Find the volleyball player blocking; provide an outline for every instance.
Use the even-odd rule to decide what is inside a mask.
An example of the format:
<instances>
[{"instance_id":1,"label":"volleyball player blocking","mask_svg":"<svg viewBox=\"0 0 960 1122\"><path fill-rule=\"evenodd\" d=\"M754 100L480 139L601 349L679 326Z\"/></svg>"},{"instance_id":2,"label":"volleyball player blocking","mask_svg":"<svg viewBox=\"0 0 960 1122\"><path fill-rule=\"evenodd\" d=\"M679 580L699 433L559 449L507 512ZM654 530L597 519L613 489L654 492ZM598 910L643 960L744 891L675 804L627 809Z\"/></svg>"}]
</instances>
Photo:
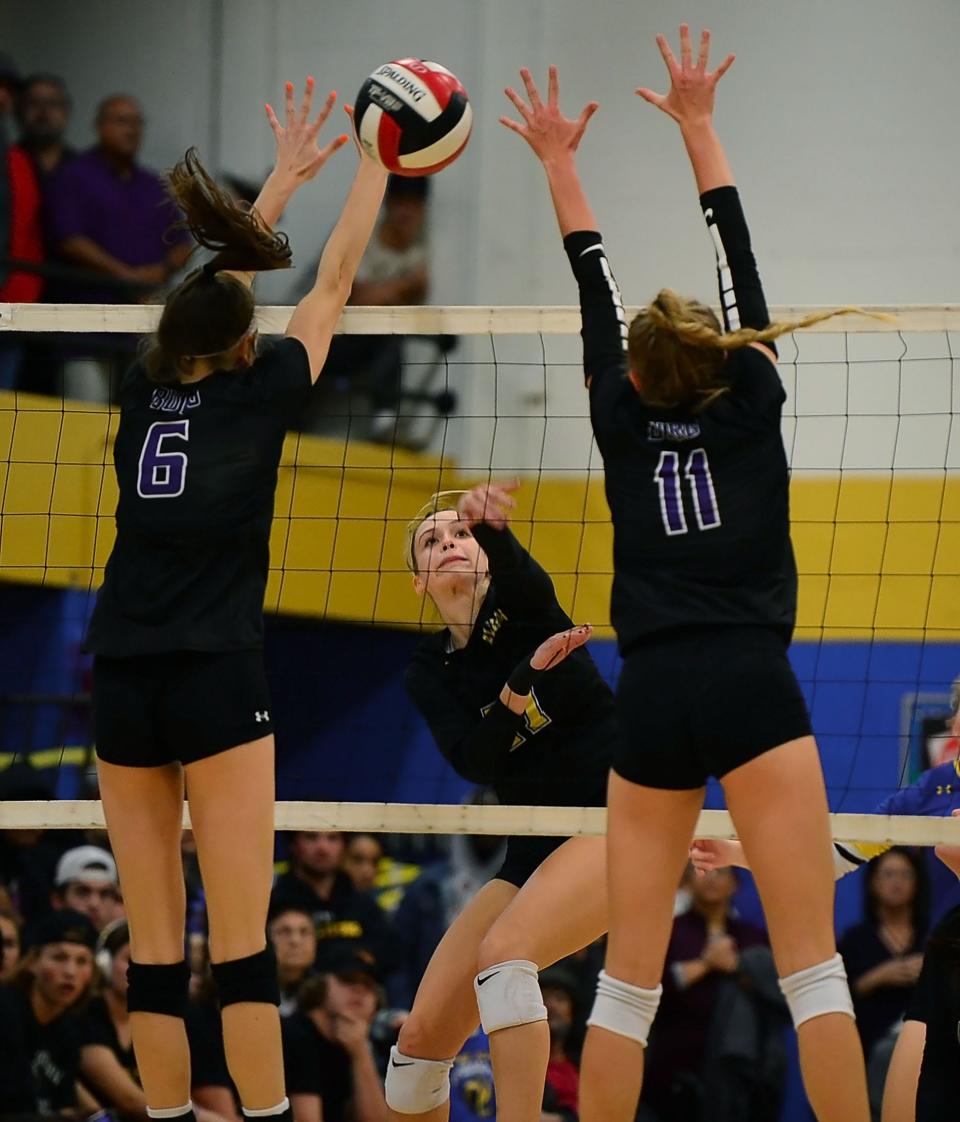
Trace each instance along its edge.
<instances>
[{"instance_id":1,"label":"volleyball player blocking","mask_svg":"<svg viewBox=\"0 0 960 1122\"><path fill-rule=\"evenodd\" d=\"M670 76L670 92L636 91L678 123L691 162L706 222L717 253L723 325L709 308L666 289L628 325L596 222L578 178L575 153L596 103L572 121L559 113L557 69L551 68L546 104L527 71L521 71L529 101L507 90L522 120L502 122L526 140L544 167L565 248L580 290L585 373L615 535L612 617L624 661L617 698L621 736L610 782L608 832L609 942L583 1055L580 1109L582 1122L627 1122L635 1115L648 1033L657 1009L676 891L710 775L718 777L760 890L781 985L797 1029L804 1085L819 1122L866 1122L869 1117L863 1059L843 965L835 949L833 854L823 776L805 704L786 654L796 616L796 571L789 534L788 467L779 427L785 392L776 370L775 338L816 320L771 325L736 186L712 122L715 88L734 56L709 71L709 33L704 30L696 60L684 24L679 62L662 36L657 39Z\"/></svg>"},{"instance_id":2,"label":"volleyball player blocking","mask_svg":"<svg viewBox=\"0 0 960 1122\"><path fill-rule=\"evenodd\" d=\"M87 646L94 654L93 706L100 789L129 919L131 942L128 999L133 1040L150 1117L191 1121L189 1054L184 1026L189 970L184 958L185 893L180 848L184 793L188 798L206 894L212 970L219 991L227 1062L246 1116L290 1120L284 1084L275 964L264 937L274 855L274 743L272 715L262 656L263 608L277 471L286 429L316 380L383 198L387 172L363 157L341 214L321 257L314 286L295 308L282 342L257 358L252 283L255 272L290 266L290 245L271 229L298 188L311 179L347 137L318 148L316 137L336 101L332 93L315 121L311 119L313 80L309 78L300 108L288 83L284 125L266 108L276 140L275 165L251 211L241 210L215 185L192 150L170 175L170 189L198 243L216 251L211 261L188 275L166 299L153 348L123 378L114 460L119 490L115 541L89 628Z\"/></svg>"}]
</instances>

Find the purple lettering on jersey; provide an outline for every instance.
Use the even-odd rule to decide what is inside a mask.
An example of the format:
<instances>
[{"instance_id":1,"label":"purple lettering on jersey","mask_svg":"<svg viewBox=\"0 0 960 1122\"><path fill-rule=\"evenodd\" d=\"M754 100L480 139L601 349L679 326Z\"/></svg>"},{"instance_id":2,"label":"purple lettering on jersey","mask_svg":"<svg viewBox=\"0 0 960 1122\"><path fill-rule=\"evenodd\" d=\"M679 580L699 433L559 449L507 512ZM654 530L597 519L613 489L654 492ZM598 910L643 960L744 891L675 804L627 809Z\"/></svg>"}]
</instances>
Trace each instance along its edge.
<instances>
[{"instance_id":1,"label":"purple lettering on jersey","mask_svg":"<svg viewBox=\"0 0 960 1122\"><path fill-rule=\"evenodd\" d=\"M662 451L654 475L654 480L658 487L661 513L665 532L669 536L688 533L679 473L679 454L671 451ZM698 526L701 531L718 527L721 523L713 482L705 449L700 448L692 451L688 457L684 469L684 476L689 482Z\"/></svg>"},{"instance_id":2,"label":"purple lettering on jersey","mask_svg":"<svg viewBox=\"0 0 960 1122\"><path fill-rule=\"evenodd\" d=\"M137 488L140 497L149 499L178 497L184 490L188 456L184 451L164 449L164 442L170 440L189 441L189 420L153 422L147 431L141 451L138 467Z\"/></svg>"},{"instance_id":3,"label":"purple lettering on jersey","mask_svg":"<svg viewBox=\"0 0 960 1122\"><path fill-rule=\"evenodd\" d=\"M194 389L188 393L178 387L164 386L155 388L152 393L149 408L155 410L171 413L183 414L185 410L198 407L201 403L200 390Z\"/></svg>"},{"instance_id":4,"label":"purple lettering on jersey","mask_svg":"<svg viewBox=\"0 0 960 1122\"><path fill-rule=\"evenodd\" d=\"M676 452L662 451L654 476L659 491L660 505L665 532L670 536L687 533L687 528L678 475L679 456Z\"/></svg>"},{"instance_id":5,"label":"purple lettering on jersey","mask_svg":"<svg viewBox=\"0 0 960 1122\"><path fill-rule=\"evenodd\" d=\"M701 530L710 529L720 525L720 519L717 507L713 483L705 450L700 447L691 453L686 464L685 475L692 485L697 522Z\"/></svg>"}]
</instances>

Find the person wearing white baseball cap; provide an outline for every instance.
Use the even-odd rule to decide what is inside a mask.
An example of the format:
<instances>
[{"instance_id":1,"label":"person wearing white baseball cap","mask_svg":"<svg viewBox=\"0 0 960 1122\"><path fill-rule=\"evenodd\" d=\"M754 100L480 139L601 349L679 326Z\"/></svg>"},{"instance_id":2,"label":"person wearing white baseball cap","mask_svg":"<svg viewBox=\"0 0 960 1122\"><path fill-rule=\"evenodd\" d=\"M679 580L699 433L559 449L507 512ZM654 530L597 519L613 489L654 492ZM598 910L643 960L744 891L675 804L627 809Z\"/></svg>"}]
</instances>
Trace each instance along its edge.
<instances>
[{"instance_id":1,"label":"person wearing white baseball cap","mask_svg":"<svg viewBox=\"0 0 960 1122\"><path fill-rule=\"evenodd\" d=\"M55 910L72 909L88 917L99 933L107 924L124 915L115 860L109 852L96 846L84 845L65 851L57 865L54 888L51 894L51 905Z\"/></svg>"}]
</instances>

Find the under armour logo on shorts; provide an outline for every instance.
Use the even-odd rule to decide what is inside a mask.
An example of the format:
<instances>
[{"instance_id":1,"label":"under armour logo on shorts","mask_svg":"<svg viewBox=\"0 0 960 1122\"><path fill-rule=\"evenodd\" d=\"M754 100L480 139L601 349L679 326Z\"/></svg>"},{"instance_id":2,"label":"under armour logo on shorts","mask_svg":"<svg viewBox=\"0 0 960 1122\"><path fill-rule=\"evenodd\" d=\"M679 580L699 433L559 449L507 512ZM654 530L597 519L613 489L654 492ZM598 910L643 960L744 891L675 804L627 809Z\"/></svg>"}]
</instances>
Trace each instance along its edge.
<instances>
[{"instance_id":1,"label":"under armour logo on shorts","mask_svg":"<svg viewBox=\"0 0 960 1122\"><path fill-rule=\"evenodd\" d=\"M257 723L269 721L270 719L269 711L265 710L266 711L255 711L255 719Z\"/></svg>"}]
</instances>

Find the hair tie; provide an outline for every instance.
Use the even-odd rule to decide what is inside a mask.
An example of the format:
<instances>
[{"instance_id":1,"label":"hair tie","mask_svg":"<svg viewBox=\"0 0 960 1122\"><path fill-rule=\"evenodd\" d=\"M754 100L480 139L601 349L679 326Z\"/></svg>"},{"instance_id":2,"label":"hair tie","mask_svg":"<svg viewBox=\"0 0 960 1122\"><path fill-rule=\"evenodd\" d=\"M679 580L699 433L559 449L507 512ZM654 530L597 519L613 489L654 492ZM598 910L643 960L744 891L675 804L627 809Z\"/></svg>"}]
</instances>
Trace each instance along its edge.
<instances>
[{"instance_id":1,"label":"hair tie","mask_svg":"<svg viewBox=\"0 0 960 1122\"><path fill-rule=\"evenodd\" d=\"M201 271L205 279L210 280L215 278L219 268L214 259L213 259L203 264Z\"/></svg>"}]
</instances>

